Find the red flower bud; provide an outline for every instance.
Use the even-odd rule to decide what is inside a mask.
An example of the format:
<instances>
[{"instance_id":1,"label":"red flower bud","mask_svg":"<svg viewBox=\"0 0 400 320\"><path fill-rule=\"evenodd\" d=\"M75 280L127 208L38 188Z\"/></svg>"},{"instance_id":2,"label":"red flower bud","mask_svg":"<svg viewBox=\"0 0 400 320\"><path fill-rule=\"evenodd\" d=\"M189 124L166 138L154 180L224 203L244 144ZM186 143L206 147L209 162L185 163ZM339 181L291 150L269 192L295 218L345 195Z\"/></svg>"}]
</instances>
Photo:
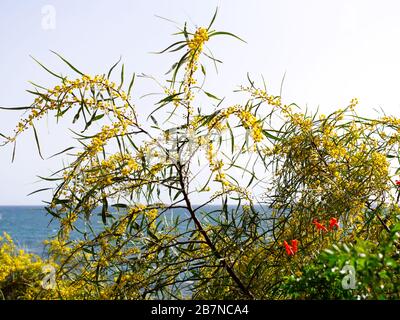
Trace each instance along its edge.
<instances>
[{"instance_id":1,"label":"red flower bud","mask_svg":"<svg viewBox=\"0 0 400 320\"><path fill-rule=\"evenodd\" d=\"M284 245L287 253L289 256L294 255L294 252L292 246L291 246L286 242L288 241L284 241Z\"/></svg>"},{"instance_id":2,"label":"red flower bud","mask_svg":"<svg viewBox=\"0 0 400 320\"><path fill-rule=\"evenodd\" d=\"M338 230L339 227L339 224L337 219L335 218L331 218L329 222L329 229L332 230L335 226Z\"/></svg>"},{"instance_id":3,"label":"red flower bud","mask_svg":"<svg viewBox=\"0 0 400 320\"><path fill-rule=\"evenodd\" d=\"M298 250L298 240L294 239L295 240L291 240L291 244L293 252L296 253Z\"/></svg>"},{"instance_id":4,"label":"red flower bud","mask_svg":"<svg viewBox=\"0 0 400 320\"><path fill-rule=\"evenodd\" d=\"M329 231L328 230L323 224L319 223L317 219L314 219L313 224L316 226L317 230L323 230L325 232Z\"/></svg>"}]
</instances>

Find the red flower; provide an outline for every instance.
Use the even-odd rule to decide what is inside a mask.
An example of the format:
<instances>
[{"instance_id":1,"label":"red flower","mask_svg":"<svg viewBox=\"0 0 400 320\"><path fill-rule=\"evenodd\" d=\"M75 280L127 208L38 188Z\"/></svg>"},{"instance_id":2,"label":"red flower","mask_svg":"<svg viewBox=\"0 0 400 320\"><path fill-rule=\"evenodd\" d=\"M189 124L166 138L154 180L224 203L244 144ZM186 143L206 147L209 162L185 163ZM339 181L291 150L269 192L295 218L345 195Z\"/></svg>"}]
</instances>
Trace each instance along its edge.
<instances>
[{"instance_id":1,"label":"red flower","mask_svg":"<svg viewBox=\"0 0 400 320\"><path fill-rule=\"evenodd\" d=\"M291 244L293 253L296 253L298 250L298 240L294 239L295 240L291 240Z\"/></svg>"},{"instance_id":2,"label":"red flower","mask_svg":"<svg viewBox=\"0 0 400 320\"><path fill-rule=\"evenodd\" d=\"M395 182L396 186L400 186L400 180L395 180Z\"/></svg>"},{"instance_id":3,"label":"red flower","mask_svg":"<svg viewBox=\"0 0 400 320\"><path fill-rule=\"evenodd\" d=\"M284 241L284 245L287 253L289 256L294 255L295 252L294 251L292 247L293 246L291 246L286 242L288 241ZM293 244L293 241L292 242Z\"/></svg>"},{"instance_id":4,"label":"red flower","mask_svg":"<svg viewBox=\"0 0 400 320\"><path fill-rule=\"evenodd\" d=\"M329 222L329 229L332 230L335 226L338 230L339 227L339 224L337 219L335 218L331 218Z\"/></svg>"},{"instance_id":5,"label":"red flower","mask_svg":"<svg viewBox=\"0 0 400 320\"><path fill-rule=\"evenodd\" d=\"M323 230L325 232L329 231L328 230L323 224L319 223L317 219L314 219L313 224L315 224L315 225L318 231L319 230Z\"/></svg>"}]
</instances>

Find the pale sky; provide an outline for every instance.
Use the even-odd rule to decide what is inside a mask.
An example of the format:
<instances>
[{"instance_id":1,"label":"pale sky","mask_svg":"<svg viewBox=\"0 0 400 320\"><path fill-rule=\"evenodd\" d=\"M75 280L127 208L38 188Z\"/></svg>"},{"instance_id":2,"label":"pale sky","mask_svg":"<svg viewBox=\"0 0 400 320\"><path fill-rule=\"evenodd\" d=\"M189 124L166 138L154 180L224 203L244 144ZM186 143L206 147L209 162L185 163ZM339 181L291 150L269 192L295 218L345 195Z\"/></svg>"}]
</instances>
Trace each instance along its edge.
<instances>
[{"instance_id":1,"label":"pale sky","mask_svg":"<svg viewBox=\"0 0 400 320\"><path fill-rule=\"evenodd\" d=\"M215 29L232 32L246 40L246 44L227 37L208 43L215 56L224 61L217 74L209 67L208 89L217 95L230 98L234 89L246 82L246 72L257 78L263 75L270 92L278 94L282 78L286 71L283 94L284 99L312 109L319 107L325 112L346 106L352 97L358 97L365 113L372 114L373 108L383 108L386 113L398 115L400 103L400 1L339 0L333 1L292 0L204 1L126 1L122 0L108 1L53 1L28 1L0 0L0 106L18 106L30 104L33 97L24 90L31 88L29 81L50 86L56 82L28 56L33 56L58 72L73 75L49 50L57 51L86 73L103 74L122 55L126 73L145 73L161 78L178 56L170 55L161 56L148 53L159 50L176 40L171 34L177 30L173 24L155 17L159 15L181 23L187 20L190 26L207 26L215 8L220 7ZM27 197L27 193L52 184L37 183L37 175L45 176L60 168L62 158L44 161L38 155L32 132L29 131L18 139L16 162L11 163L12 147L8 146L0 149L0 205L40 204L42 200L50 200L50 193L42 193ZM67 125L55 126L52 117L38 125L44 155L48 156L68 146ZM143 93L154 91L154 84L141 78L133 95L139 113L145 113L152 107L151 100L138 99ZM9 134L21 116L19 112L0 111L0 133ZM47 8L55 9L55 28L46 30L42 24Z\"/></svg>"}]
</instances>

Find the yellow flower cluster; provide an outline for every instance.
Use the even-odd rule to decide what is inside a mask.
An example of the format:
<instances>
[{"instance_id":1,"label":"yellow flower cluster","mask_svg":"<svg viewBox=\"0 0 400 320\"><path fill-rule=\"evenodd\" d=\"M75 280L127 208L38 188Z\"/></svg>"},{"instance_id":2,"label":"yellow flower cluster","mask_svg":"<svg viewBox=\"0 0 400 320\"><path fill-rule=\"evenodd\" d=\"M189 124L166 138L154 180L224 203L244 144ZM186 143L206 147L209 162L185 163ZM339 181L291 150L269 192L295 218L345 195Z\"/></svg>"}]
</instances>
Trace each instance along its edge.
<instances>
[{"instance_id":1,"label":"yellow flower cluster","mask_svg":"<svg viewBox=\"0 0 400 320\"><path fill-rule=\"evenodd\" d=\"M245 110L240 110L239 114L238 115L242 123L245 128L251 130L251 135L253 139L255 142L259 142L263 140L264 136L262 132L262 128L259 124L256 117L251 113Z\"/></svg>"},{"instance_id":2,"label":"yellow flower cluster","mask_svg":"<svg viewBox=\"0 0 400 320\"><path fill-rule=\"evenodd\" d=\"M129 211L128 215L130 219L135 220L138 216L139 214L143 214L143 216L147 218L150 224L150 227L154 229L154 228L156 224L156 219L158 215L158 210L155 208L150 207L142 204L136 204L136 205L130 208Z\"/></svg>"},{"instance_id":3,"label":"yellow flower cluster","mask_svg":"<svg viewBox=\"0 0 400 320\"><path fill-rule=\"evenodd\" d=\"M230 185L229 181L226 180L226 174L220 170L221 171L218 171L215 177L214 181L220 182L223 186L228 186Z\"/></svg>"},{"instance_id":4,"label":"yellow flower cluster","mask_svg":"<svg viewBox=\"0 0 400 320\"><path fill-rule=\"evenodd\" d=\"M214 159L214 155L215 151L214 150L214 146L212 142L213 141L209 141L207 151L207 159L210 167L213 168L215 164Z\"/></svg>"},{"instance_id":5,"label":"yellow flower cluster","mask_svg":"<svg viewBox=\"0 0 400 320\"><path fill-rule=\"evenodd\" d=\"M385 123L391 126L399 128L400 131L400 118L397 118L393 116L384 116L376 123Z\"/></svg>"},{"instance_id":6,"label":"yellow flower cluster","mask_svg":"<svg viewBox=\"0 0 400 320\"><path fill-rule=\"evenodd\" d=\"M389 162L388 161L387 157L383 154L379 152L374 151L371 155L371 162L372 166L374 169L374 174L377 175L384 177L388 175Z\"/></svg>"},{"instance_id":7,"label":"yellow flower cluster","mask_svg":"<svg viewBox=\"0 0 400 320\"><path fill-rule=\"evenodd\" d=\"M129 175L132 171L136 171L140 170L140 166L138 164L133 158L129 157L129 158L126 165L122 168L121 172L124 176Z\"/></svg>"},{"instance_id":8,"label":"yellow flower cluster","mask_svg":"<svg viewBox=\"0 0 400 320\"><path fill-rule=\"evenodd\" d=\"M352 100L351 98L350 104L349 106L350 110L354 110L356 106L357 106L359 102L357 98L353 98Z\"/></svg>"},{"instance_id":9,"label":"yellow flower cluster","mask_svg":"<svg viewBox=\"0 0 400 320\"><path fill-rule=\"evenodd\" d=\"M173 96L172 101L175 107L179 107L180 103L180 100L178 96L177 95L177 91L175 90L171 90L167 88L164 89L165 94L167 94L169 96Z\"/></svg>"},{"instance_id":10,"label":"yellow flower cluster","mask_svg":"<svg viewBox=\"0 0 400 320\"><path fill-rule=\"evenodd\" d=\"M68 254L71 250L71 249L68 245L66 239L63 239L55 238L53 239L44 241L44 244L48 247L49 251L54 258L57 258Z\"/></svg>"},{"instance_id":11,"label":"yellow flower cluster","mask_svg":"<svg viewBox=\"0 0 400 320\"><path fill-rule=\"evenodd\" d=\"M147 206L142 204L136 204L135 206L131 207L129 211L132 216L136 216L137 214L142 212L143 211L147 208Z\"/></svg>"},{"instance_id":12,"label":"yellow flower cluster","mask_svg":"<svg viewBox=\"0 0 400 320\"><path fill-rule=\"evenodd\" d=\"M87 152L89 156L93 156L102 151L105 144L106 144L107 140L111 139L119 135L124 135L126 132L126 126L124 123L118 122L114 122L111 127L107 125L103 126L100 132L94 136L91 141L87 148Z\"/></svg>"},{"instance_id":13,"label":"yellow flower cluster","mask_svg":"<svg viewBox=\"0 0 400 320\"><path fill-rule=\"evenodd\" d=\"M234 105L220 111L208 124L208 130L210 131L214 129L221 131L226 128L226 124L223 124L223 121L228 119L232 115L236 115L240 119L243 126L246 130L250 130L252 138L255 142L259 142L263 140L264 136L262 132L263 129L256 117L250 112L241 108L240 105Z\"/></svg>"},{"instance_id":14,"label":"yellow flower cluster","mask_svg":"<svg viewBox=\"0 0 400 320\"><path fill-rule=\"evenodd\" d=\"M222 122L227 119L228 119L230 115L238 113L240 111L240 107L239 105L235 105L224 109L219 112L208 124L208 129L210 132L213 128L219 131L223 131L227 126Z\"/></svg>"},{"instance_id":15,"label":"yellow flower cluster","mask_svg":"<svg viewBox=\"0 0 400 320\"><path fill-rule=\"evenodd\" d=\"M188 41L188 46L190 49L191 50L195 51L197 50L202 51L204 43L209 40L208 32L207 29L200 27L196 30L196 31L193 37L193 38Z\"/></svg>"},{"instance_id":16,"label":"yellow flower cluster","mask_svg":"<svg viewBox=\"0 0 400 320\"><path fill-rule=\"evenodd\" d=\"M131 155L126 153L123 154L119 152L117 153L112 155L106 159L101 162L101 168L106 170L108 169L112 171L112 170L116 170L116 168L120 169L122 174L123 175L127 175L131 173L132 171L136 171L140 170L140 167L136 161Z\"/></svg>"},{"instance_id":17,"label":"yellow flower cluster","mask_svg":"<svg viewBox=\"0 0 400 320\"><path fill-rule=\"evenodd\" d=\"M73 225L76 221L78 218L78 214L74 212L70 212L64 217L60 220L60 229L62 233L64 238L67 238L69 234L72 230L73 229Z\"/></svg>"},{"instance_id":18,"label":"yellow flower cluster","mask_svg":"<svg viewBox=\"0 0 400 320\"><path fill-rule=\"evenodd\" d=\"M51 265L52 266L57 267L54 263L42 260L40 257L33 254L28 253L21 249L18 249L11 238L7 233L4 233L3 237L0 236L0 295L3 295L2 299L32 299L41 291L46 291L42 289L42 280L44 276L43 271ZM7 288L7 292L2 292L5 288Z\"/></svg>"},{"instance_id":19,"label":"yellow flower cluster","mask_svg":"<svg viewBox=\"0 0 400 320\"><path fill-rule=\"evenodd\" d=\"M184 98L183 100L186 105L187 111L189 115L193 114L193 109L191 105L191 101L195 98L191 90L191 86L196 83L196 79L194 78L194 74L198 67L198 60L203 48L204 43L209 40L208 32L205 28L199 27L196 31L193 37L187 42L188 48L190 54L187 60L186 68L186 72L184 78L184 87L183 85Z\"/></svg>"},{"instance_id":20,"label":"yellow flower cluster","mask_svg":"<svg viewBox=\"0 0 400 320\"><path fill-rule=\"evenodd\" d=\"M220 190L216 192L215 193L212 197L217 197L232 193L233 192L237 193L241 198L251 202L253 201L253 198L251 192L245 188L235 185L231 184L228 180L226 184L223 183L224 187L223 190Z\"/></svg>"},{"instance_id":21,"label":"yellow flower cluster","mask_svg":"<svg viewBox=\"0 0 400 320\"><path fill-rule=\"evenodd\" d=\"M211 140L208 145L207 151L207 155L208 164L212 174L216 173L216 175L214 181L220 182L223 186L229 186L230 184L228 180L226 178L226 174L222 171L224 164L223 160L219 160L215 159L215 152L213 144Z\"/></svg>"},{"instance_id":22,"label":"yellow flower cluster","mask_svg":"<svg viewBox=\"0 0 400 320\"><path fill-rule=\"evenodd\" d=\"M299 127L303 132L307 132L311 130L312 124L312 119L305 117L305 115L300 113L293 113L295 114L291 114L291 122L295 125Z\"/></svg>"},{"instance_id":23,"label":"yellow flower cluster","mask_svg":"<svg viewBox=\"0 0 400 320\"><path fill-rule=\"evenodd\" d=\"M41 93L39 97L35 99L34 104L31 106L30 113L27 118L20 121L15 130L15 136L8 139L13 142L17 135L33 125L33 120L38 120L48 113L49 111L56 110L60 113L69 109L73 106L80 106L84 105L94 111L102 111L106 114L112 114L126 127L137 122L131 119L136 119L136 115L132 108L130 108L129 98L125 92L120 88L116 88L116 84L106 79L104 75L97 75L94 77L85 75L80 78L71 81L64 78L61 86L57 85L53 89L49 89L45 92ZM97 99L99 93L107 93L110 98ZM83 95L88 92L92 93L92 97L87 98ZM116 104L119 98L122 104L118 107Z\"/></svg>"},{"instance_id":24,"label":"yellow flower cluster","mask_svg":"<svg viewBox=\"0 0 400 320\"><path fill-rule=\"evenodd\" d=\"M280 107L282 104L281 99L282 98L278 96L268 95L266 91L258 88L241 86L241 90L250 93L253 98L262 100L263 101L272 106Z\"/></svg>"},{"instance_id":25,"label":"yellow flower cluster","mask_svg":"<svg viewBox=\"0 0 400 320\"><path fill-rule=\"evenodd\" d=\"M164 166L164 164L162 163L158 163L156 164L150 168L150 174L153 176L157 174L157 173L161 171Z\"/></svg>"}]
</instances>

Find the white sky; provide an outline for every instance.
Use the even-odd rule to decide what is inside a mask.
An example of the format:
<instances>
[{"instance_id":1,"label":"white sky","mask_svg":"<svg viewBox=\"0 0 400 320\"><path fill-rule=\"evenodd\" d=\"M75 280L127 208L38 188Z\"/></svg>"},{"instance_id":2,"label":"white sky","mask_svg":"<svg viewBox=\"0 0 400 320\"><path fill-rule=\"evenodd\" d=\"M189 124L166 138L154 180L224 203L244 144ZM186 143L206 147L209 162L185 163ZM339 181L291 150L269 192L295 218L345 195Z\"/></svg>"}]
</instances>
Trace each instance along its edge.
<instances>
[{"instance_id":1,"label":"white sky","mask_svg":"<svg viewBox=\"0 0 400 320\"><path fill-rule=\"evenodd\" d=\"M326 112L346 105L352 97L358 97L365 113L372 113L372 109L382 107L386 113L398 115L400 103L400 1L354 1L348 0L324 1L300 0L258 1L177 1L76 1L24 1L0 0L0 106L27 105L33 100L25 90L30 89L29 80L48 86L55 84L54 80L28 57L32 55L56 71L67 74L67 69L48 49L57 51L86 73L104 73L121 55L125 65L126 74L143 72L161 78L178 56L174 55L153 55L148 52L159 50L176 40L170 35L176 31L175 26L154 16L158 15L180 22L188 21L191 26L207 25L216 7L221 8L214 28L235 33L247 41L247 45L230 38L215 38L209 45L216 57L224 61L217 74L209 67L208 90L219 96L232 97L232 90L245 83L247 71L255 78L263 75L271 92L278 94L282 76L286 73L283 95L284 100L314 109L318 106ZM51 185L39 183L36 175L46 176L61 166L61 158L45 161L41 160L37 154L32 132L27 132L18 140L16 161L11 165L12 147L0 148L0 205L38 204L43 200L49 200L50 194L42 193L27 197L28 192ZM56 127L51 118L38 126L44 154L48 156L68 146L67 126ZM141 79L133 96L139 112L145 113L152 107L151 100L138 100L142 94L156 90L152 82ZM0 133L9 134L18 120L20 113L0 111ZM56 25L54 30L43 30L42 25L42 7L51 4L56 11Z\"/></svg>"}]
</instances>

